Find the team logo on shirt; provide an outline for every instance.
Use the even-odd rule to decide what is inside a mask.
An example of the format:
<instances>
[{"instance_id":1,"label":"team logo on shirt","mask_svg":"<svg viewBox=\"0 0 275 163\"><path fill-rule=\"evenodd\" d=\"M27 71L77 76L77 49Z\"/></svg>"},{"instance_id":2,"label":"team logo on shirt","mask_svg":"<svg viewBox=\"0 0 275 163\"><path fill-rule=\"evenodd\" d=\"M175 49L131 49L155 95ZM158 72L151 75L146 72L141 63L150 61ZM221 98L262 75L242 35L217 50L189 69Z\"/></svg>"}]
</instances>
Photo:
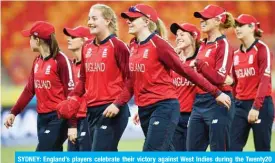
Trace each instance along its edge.
<instances>
[{"instance_id":1,"label":"team logo on shirt","mask_svg":"<svg viewBox=\"0 0 275 163\"><path fill-rule=\"evenodd\" d=\"M108 49L106 47L103 51L102 56L102 58L106 58L107 57L107 53Z\"/></svg>"},{"instance_id":2,"label":"team logo on shirt","mask_svg":"<svg viewBox=\"0 0 275 163\"><path fill-rule=\"evenodd\" d=\"M149 49L145 49L144 53L143 54L143 58L147 58L146 59L148 58Z\"/></svg>"},{"instance_id":3,"label":"team logo on shirt","mask_svg":"<svg viewBox=\"0 0 275 163\"><path fill-rule=\"evenodd\" d=\"M34 73L37 73L39 65L36 63L34 69Z\"/></svg>"},{"instance_id":4,"label":"team logo on shirt","mask_svg":"<svg viewBox=\"0 0 275 163\"><path fill-rule=\"evenodd\" d=\"M92 48L88 48L88 49L85 55L86 58L91 57L92 53Z\"/></svg>"},{"instance_id":5,"label":"team logo on shirt","mask_svg":"<svg viewBox=\"0 0 275 163\"><path fill-rule=\"evenodd\" d=\"M238 55L234 57L234 64L235 66L239 64L239 56Z\"/></svg>"},{"instance_id":6,"label":"team logo on shirt","mask_svg":"<svg viewBox=\"0 0 275 163\"><path fill-rule=\"evenodd\" d=\"M49 75L50 74L51 66L52 65L48 65L45 72L45 75Z\"/></svg>"},{"instance_id":7,"label":"team logo on shirt","mask_svg":"<svg viewBox=\"0 0 275 163\"><path fill-rule=\"evenodd\" d=\"M254 58L252 53L249 57L249 61L248 62L249 64L253 64L253 58Z\"/></svg>"}]
</instances>

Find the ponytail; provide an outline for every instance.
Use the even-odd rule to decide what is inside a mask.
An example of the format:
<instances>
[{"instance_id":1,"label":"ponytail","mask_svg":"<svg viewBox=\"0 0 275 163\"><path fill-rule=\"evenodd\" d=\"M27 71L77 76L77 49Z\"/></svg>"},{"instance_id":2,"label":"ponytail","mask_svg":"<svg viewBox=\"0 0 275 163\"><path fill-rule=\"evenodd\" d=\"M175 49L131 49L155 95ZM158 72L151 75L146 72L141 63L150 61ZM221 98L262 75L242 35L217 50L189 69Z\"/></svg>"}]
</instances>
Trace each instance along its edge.
<instances>
[{"instance_id":1,"label":"ponytail","mask_svg":"<svg viewBox=\"0 0 275 163\"><path fill-rule=\"evenodd\" d=\"M158 18L157 22L156 23L156 30L158 33L164 40L168 40L168 33L166 27L164 23L161 19Z\"/></svg>"},{"instance_id":2,"label":"ponytail","mask_svg":"<svg viewBox=\"0 0 275 163\"><path fill-rule=\"evenodd\" d=\"M55 34L51 34L51 37L48 44L50 48L50 52L52 55L54 59L60 50L58 43L56 39Z\"/></svg>"},{"instance_id":3,"label":"ponytail","mask_svg":"<svg viewBox=\"0 0 275 163\"><path fill-rule=\"evenodd\" d=\"M254 37L259 38L261 38L263 33L264 32L260 29L258 29L258 30L254 32Z\"/></svg>"},{"instance_id":4,"label":"ponytail","mask_svg":"<svg viewBox=\"0 0 275 163\"><path fill-rule=\"evenodd\" d=\"M261 38L264 31L260 29L260 23L258 23L256 24L257 28L255 29L258 29L254 31L254 37L259 38Z\"/></svg>"},{"instance_id":5,"label":"ponytail","mask_svg":"<svg viewBox=\"0 0 275 163\"><path fill-rule=\"evenodd\" d=\"M158 18L157 22L156 23L146 17L144 17L144 19L148 19L149 21L149 26L148 24L149 31L153 33L153 32L157 32L164 40L168 40L168 33L166 29L166 27L162 20Z\"/></svg>"},{"instance_id":6,"label":"ponytail","mask_svg":"<svg viewBox=\"0 0 275 163\"><path fill-rule=\"evenodd\" d=\"M223 24L222 22L220 25L221 30L222 29L227 29L231 27L234 27L235 25L235 20L231 13L227 12L226 13L226 18Z\"/></svg>"}]
</instances>

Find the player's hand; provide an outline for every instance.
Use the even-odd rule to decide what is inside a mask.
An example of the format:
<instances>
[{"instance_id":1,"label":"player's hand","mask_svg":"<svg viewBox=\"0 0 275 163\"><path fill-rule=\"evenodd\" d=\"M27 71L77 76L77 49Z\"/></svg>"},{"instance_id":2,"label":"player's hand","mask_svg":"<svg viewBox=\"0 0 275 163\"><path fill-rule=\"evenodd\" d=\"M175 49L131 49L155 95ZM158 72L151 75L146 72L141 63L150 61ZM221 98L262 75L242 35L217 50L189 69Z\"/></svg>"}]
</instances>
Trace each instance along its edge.
<instances>
[{"instance_id":1,"label":"player's hand","mask_svg":"<svg viewBox=\"0 0 275 163\"><path fill-rule=\"evenodd\" d=\"M69 128L68 131L68 137L69 141L71 141L74 145L76 143L77 135L77 128Z\"/></svg>"},{"instance_id":2,"label":"player's hand","mask_svg":"<svg viewBox=\"0 0 275 163\"><path fill-rule=\"evenodd\" d=\"M13 114L9 114L6 119L4 124L8 130L10 127L12 127L13 124L15 119L15 115Z\"/></svg>"},{"instance_id":3,"label":"player's hand","mask_svg":"<svg viewBox=\"0 0 275 163\"><path fill-rule=\"evenodd\" d=\"M231 104L231 100L229 96L224 93L221 93L217 98L216 96L216 101L220 104L221 104L228 108L229 111Z\"/></svg>"},{"instance_id":4,"label":"player's hand","mask_svg":"<svg viewBox=\"0 0 275 163\"><path fill-rule=\"evenodd\" d=\"M228 75L227 75L225 80L224 85L232 85L234 81L233 82L233 78Z\"/></svg>"},{"instance_id":5,"label":"player's hand","mask_svg":"<svg viewBox=\"0 0 275 163\"><path fill-rule=\"evenodd\" d=\"M260 119L258 119L259 114L259 110L257 110L253 108L251 108L250 112L249 110L248 118L248 122L253 124L254 123L258 123L256 122Z\"/></svg>"},{"instance_id":6,"label":"player's hand","mask_svg":"<svg viewBox=\"0 0 275 163\"><path fill-rule=\"evenodd\" d=\"M138 113L136 113L133 118L133 123L136 125L140 125L140 121Z\"/></svg>"},{"instance_id":7,"label":"player's hand","mask_svg":"<svg viewBox=\"0 0 275 163\"><path fill-rule=\"evenodd\" d=\"M180 54L182 51L182 49L178 47L175 47L174 49L177 54Z\"/></svg>"},{"instance_id":8,"label":"player's hand","mask_svg":"<svg viewBox=\"0 0 275 163\"><path fill-rule=\"evenodd\" d=\"M116 116L119 112L120 111L119 108L118 108L113 104L112 104L108 106L103 113L103 117L104 116L108 118L111 118Z\"/></svg>"}]
</instances>

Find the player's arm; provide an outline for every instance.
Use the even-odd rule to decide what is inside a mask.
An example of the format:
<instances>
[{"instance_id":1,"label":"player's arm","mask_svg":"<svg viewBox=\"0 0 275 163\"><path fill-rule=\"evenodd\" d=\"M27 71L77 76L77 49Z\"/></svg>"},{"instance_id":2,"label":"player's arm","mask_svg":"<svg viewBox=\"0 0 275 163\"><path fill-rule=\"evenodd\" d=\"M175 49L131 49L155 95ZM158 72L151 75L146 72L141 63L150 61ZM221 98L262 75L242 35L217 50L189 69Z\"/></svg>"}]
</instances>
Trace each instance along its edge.
<instances>
[{"instance_id":1,"label":"player's arm","mask_svg":"<svg viewBox=\"0 0 275 163\"><path fill-rule=\"evenodd\" d=\"M71 63L68 58L65 55L61 54L63 55L58 58L57 57L58 69L58 73L60 78L63 85L65 96L66 98L68 95L74 87L75 86L73 76L72 67ZM74 118L69 119L69 123L70 127L75 127L77 126L77 122L76 117L72 117Z\"/></svg>"},{"instance_id":2,"label":"player's arm","mask_svg":"<svg viewBox=\"0 0 275 163\"><path fill-rule=\"evenodd\" d=\"M195 63L196 68L197 66L197 71L203 74L203 76L207 79L212 83L216 85L220 85L224 84L227 78L232 78L229 76L228 75L231 69L233 56L233 52L229 46L227 41L222 41L218 46L216 57L216 64L215 68L210 67L207 63L201 60L197 59Z\"/></svg>"},{"instance_id":3,"label":"player's arm","mask_svg":"<svg viewBox=\"0 0 275 163\"><path fill-rule=\"evenodd\" d=\"M210 93L214 96L216 97L220 95L222 93L221 92L218 88L214 86L204 78L201 76L185 63L181 63L179 59L177 57L176 53L172 47L166 42L162 40L157 42L157 53L161 62L169 68L173 70L177 73L186 78L198 86L202 89Z\"/></svg>"},{"instance_id":4,"label":"player's arm","mask_svg":"<svg viewBox=\"0 0 275 163\"><path fill-rule=\"evenodd\" d=\"M272 55L268 47L263 45L261 48L258 48L258 57L259 73L260 81L255 99L253 104L253 108L259 110L262 106L266 95L270 88L269 89L269 84L271 81L271 65Z\"/></svg>"},{"instance_id":5,"label":"player's arm","mask_svg":"<svg viewBox=\"0 0 275 163\"><path fill-rule=\"evenodd\" d=\"M114 45L115 47L115 56L118 68L119 68L122 74L123 80L126 81L129 77L129 59L130 53L128 48L126 44L122 42L118 42Z\"/></svg>"}]
</instances>

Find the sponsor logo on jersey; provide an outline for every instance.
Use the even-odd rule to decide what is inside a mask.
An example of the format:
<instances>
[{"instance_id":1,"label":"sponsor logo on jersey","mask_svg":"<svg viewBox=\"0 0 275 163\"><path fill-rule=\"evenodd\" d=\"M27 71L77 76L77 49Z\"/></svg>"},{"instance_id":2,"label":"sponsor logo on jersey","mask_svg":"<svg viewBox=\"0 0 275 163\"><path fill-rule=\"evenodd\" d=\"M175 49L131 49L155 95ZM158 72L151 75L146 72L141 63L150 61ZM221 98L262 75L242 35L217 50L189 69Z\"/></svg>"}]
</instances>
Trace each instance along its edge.
<instances>
[{"instance_id":1,"label":"sponsor logo on jersey","mask_svg":"<svg viewBox=\"0 0 275 163\"><path fill-rule=\"evenodd\" d=\"M87 58L92 56L92 48L88 48L86 52L85 57Z\"/></svg>"}]
</instances>

